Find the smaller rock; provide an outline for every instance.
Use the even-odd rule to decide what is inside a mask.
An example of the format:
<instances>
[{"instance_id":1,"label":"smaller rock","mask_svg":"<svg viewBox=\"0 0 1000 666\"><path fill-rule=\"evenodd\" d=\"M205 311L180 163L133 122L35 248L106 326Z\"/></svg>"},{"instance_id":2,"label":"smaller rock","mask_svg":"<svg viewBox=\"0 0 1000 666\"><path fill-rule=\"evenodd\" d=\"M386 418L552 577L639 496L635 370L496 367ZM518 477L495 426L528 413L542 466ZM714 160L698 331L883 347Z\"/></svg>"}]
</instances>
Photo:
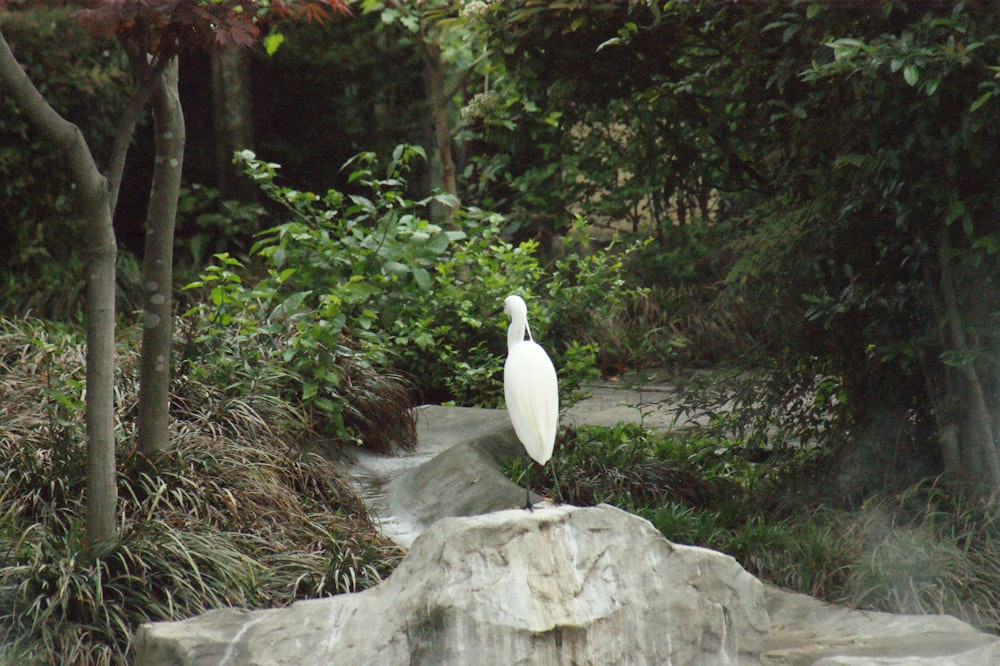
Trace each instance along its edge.
<instances>
[{"instance_id":1,"label":"smaller rock","mask_svg":"<svg viewBox=\"0 0 1000 666\"><path fill-rule=\"evenodd\" d=\"M392 576L376 588L355 594L296 603L287 609L252 612L236 610L215 611L186 621L143 625L136 636L136 663L140 666L182 665L319 664L536 664L759 664L769 629L762 584L728 556L702 548L671 544L646 521L604 504L597 508L547 507L534 511L510 510L467 518L443 518L420 536Z\"/></svg>"},{"instance_id":2,"label":"smaller rock","mask_svg":"<svg viewBox=\"0 0 1000 666\"><path fill-rule=\"evenodd\" d=\"M966 623L948 615L905 615L858 610L832 605L808 596L782 590L768 585L765 590L772 632L765 651L764 663L783 666L975 666L1000 665L1000 644L996 637L979 631Z\"/></svg>"}]
</instances>

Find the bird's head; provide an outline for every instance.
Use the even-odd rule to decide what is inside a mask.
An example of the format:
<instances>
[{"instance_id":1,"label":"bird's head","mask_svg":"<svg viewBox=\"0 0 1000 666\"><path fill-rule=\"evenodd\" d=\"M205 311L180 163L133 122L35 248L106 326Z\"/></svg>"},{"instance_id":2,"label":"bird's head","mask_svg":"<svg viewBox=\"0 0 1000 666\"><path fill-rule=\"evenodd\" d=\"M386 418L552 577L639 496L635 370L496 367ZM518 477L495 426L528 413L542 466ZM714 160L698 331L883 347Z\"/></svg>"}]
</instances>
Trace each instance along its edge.
<instances>
[{"instance_id":1,"label":"bird's head","mask_svg":"<svg viewBox=\"0 0 1000 666\"><path fill-rule=\"evenodd\" d=\"M508 315L513 319L519 317L523 319L527 319L527 307L523 298L517 295L509 295L504 302L504 313Z\"/></svg>"}]
</instances>

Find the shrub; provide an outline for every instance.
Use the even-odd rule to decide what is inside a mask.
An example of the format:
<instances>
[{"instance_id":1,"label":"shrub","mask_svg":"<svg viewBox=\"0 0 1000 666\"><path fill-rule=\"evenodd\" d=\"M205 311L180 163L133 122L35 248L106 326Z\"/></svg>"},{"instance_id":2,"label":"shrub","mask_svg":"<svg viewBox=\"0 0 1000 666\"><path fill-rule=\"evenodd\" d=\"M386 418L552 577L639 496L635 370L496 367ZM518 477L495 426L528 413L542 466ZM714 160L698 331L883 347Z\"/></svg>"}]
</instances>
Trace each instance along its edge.
<instances>
[{"instance_id":1,"label":"shrub","mask_svg":"<svg viewBox=\"0 0 1000 666\"><path fill-rule=\"evenodd\" d=\"M506 323L497 310L510 292L528 295L533 334L548 348L560 370L564 397L571 397L581 381L592 375L598 350L593 340L602 320L629 290L624 281L624 255L604 252L584 257L568 255L549 268L540 263L536 241L513 244L501 236L502 217L476 209L457 209L448 229L431 221L430 206L435 202L451 205L456 202L443 194L415 201L404 194L411 161L424 156L421 148L399 146L381 177L375 155L366 152L351 160L351 180L358 193L347 194L332 189L322 196L276 184L278 165L263 162L247 151L238 157L269 198L286 208L291 219L264 232L251 251L262 265L250 268L223 254L190 288L207 288L210 302L196 308L205 323L197 339L207 343L211 335L236 326L247 335L270 335L280 340L282 367L300 384L302 401L341 420L345 403L339 389L345 384L337 359L348 355L375 368L394 368L411 379L425 400L454 400L465 404L498 405Z\"/></svg>"}]
</instances>

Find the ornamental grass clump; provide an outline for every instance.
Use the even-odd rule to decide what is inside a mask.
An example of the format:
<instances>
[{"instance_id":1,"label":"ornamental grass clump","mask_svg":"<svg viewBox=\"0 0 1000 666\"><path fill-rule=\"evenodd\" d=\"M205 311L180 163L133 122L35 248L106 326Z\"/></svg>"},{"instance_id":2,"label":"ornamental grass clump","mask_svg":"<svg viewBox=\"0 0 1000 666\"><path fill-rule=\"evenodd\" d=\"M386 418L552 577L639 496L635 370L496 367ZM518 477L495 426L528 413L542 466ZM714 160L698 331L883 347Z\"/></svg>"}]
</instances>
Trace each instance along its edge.
<instances>
[{"instance_id":1,"label":"ornamental grass clump","mask_svg":"<svg viewBox=\"0 0 1000 666\"><path fill-rule=\"evenodd\" d=\"M360 590L376 584L393 569L402 552L377 535L357 497L329 460L300 446L309 424L304 414L273 398L264 375L251 392L217 388L183 377L177 382L171 436L175 448L154 458L144 458L131 447L127 428L137 389L130 376L137 357L126 339L119 350L121 372L118 416L120 428L118 540L108 552L92 557L86 543L84 492L85 480L82 411L79 402L83 363L82 334L70 329L57 330L34 321L0 321L0 470L0 590L0 663L118 664L128 660L132 633L142 622L185 618L221 606L260 608L286 605L294 600Z\"/></svg>"}]
</instances>

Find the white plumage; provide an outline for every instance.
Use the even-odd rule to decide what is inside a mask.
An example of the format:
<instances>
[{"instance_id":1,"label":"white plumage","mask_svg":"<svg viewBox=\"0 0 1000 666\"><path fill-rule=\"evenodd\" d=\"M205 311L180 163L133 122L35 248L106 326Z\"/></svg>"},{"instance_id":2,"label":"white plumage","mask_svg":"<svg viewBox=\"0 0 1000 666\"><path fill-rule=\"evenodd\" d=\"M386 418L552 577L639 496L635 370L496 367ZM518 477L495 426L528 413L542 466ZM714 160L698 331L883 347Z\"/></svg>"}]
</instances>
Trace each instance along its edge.
<instances>
[{"instance_id":1,"label":"white plumage","mask_svg":"<svg viewBox=\"0 0 1000 666\"><path fill-rule=\"evenodd\" d=\"M558 384L555 368L545 350L533 340L527 320L527 307L521 296L511 295L504 300L504 312L510 316L507 339L508 353L504 368L504 390L507 409L517 435L531 459L543 465L551 459L557 433L559 413Z\"/></svg>"}]
</instances>

